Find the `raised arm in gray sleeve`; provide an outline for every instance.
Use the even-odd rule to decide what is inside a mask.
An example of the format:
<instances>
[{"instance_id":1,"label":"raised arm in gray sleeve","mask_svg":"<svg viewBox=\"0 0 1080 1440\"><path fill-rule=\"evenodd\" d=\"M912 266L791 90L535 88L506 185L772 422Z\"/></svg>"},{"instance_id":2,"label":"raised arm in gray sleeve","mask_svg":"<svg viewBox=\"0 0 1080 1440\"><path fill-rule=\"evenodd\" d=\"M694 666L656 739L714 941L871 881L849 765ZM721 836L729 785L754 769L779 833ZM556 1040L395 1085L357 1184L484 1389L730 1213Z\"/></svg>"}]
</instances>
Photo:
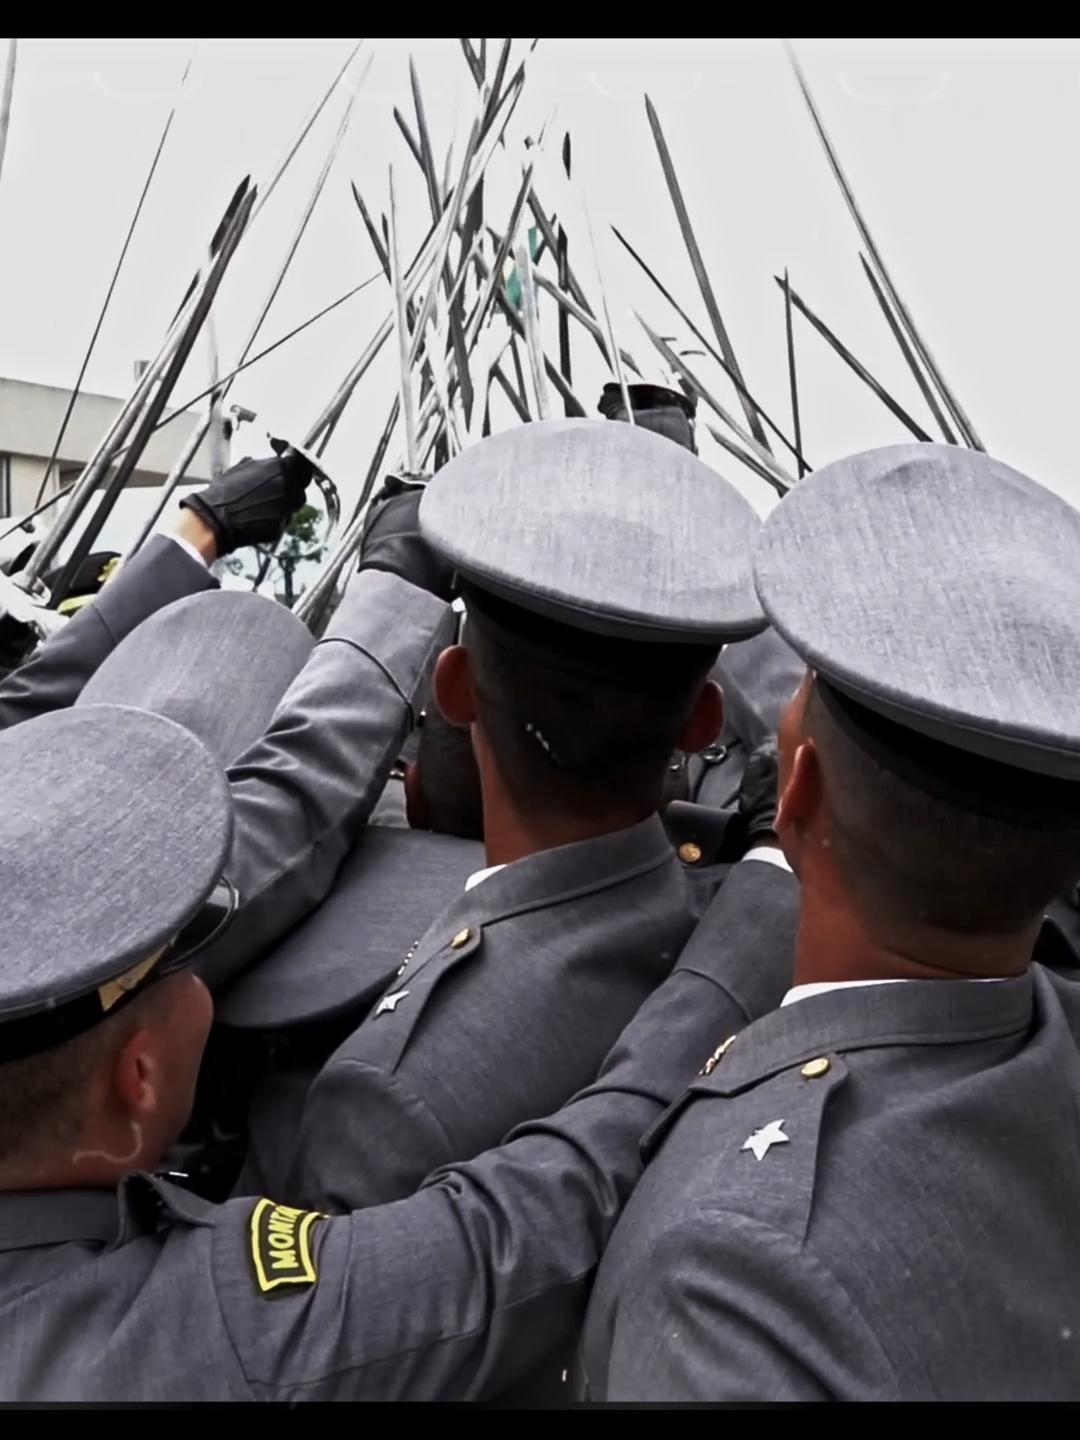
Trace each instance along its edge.
<instances>
[{"instance_id":1,"label":"raised arm in gray sleeve","mask_svg":"<svg viewBox=\"0 0 1080 1440\"><path fill-rule=\"evenodd\" d=\"M342 861L375 806L414 719L413 706L438 653L453 641L453 612L448 605L394 575L373 571L355 574L322 640L283 698L266 733L228 771L237 821L227 875L239 891L242 909L220 942L199 959L200 974L213 987L233 977L324 899Z\"/></svg>"},{"instance_id":2,"label":"raised arm in gray sleeve","mask_svg":"<svg viewBox=\"0 0 1080 1440\"><path fill-rule=\"evenodd\" d=\"M504 1146L464 1166L436 1173L412 1198L339 1218L304 1217L249 1200L231 1202L217 1217L204 1273L212 1277L230 1346L251 1393L259 1399L481 1399L506 1389L580 1324L589 1277L641 1172L640 1141L651 1124L677 1098L719 1043L777 1005L791 981L798 886L792 875L768 864L736 865L669 978L644 1005L611 1054L599 1078L552 1119L521 1127ZM756 919L751 944L744 919Z\"/></svg>"},{"instance_id":3,"label":"raised arm in gray sleeve","mask_svg":"<svg viewBox=\"0 0 1080 1440\"><path fill-rule=\"evenodd\" d=\"M219 585L208 569L167 536L155 536L103 586L99 594L41 646L31 660L0 682L0 730L73 704L90 678L116 646L145 619L175 601Z\"/></svg>"}]
</instances>

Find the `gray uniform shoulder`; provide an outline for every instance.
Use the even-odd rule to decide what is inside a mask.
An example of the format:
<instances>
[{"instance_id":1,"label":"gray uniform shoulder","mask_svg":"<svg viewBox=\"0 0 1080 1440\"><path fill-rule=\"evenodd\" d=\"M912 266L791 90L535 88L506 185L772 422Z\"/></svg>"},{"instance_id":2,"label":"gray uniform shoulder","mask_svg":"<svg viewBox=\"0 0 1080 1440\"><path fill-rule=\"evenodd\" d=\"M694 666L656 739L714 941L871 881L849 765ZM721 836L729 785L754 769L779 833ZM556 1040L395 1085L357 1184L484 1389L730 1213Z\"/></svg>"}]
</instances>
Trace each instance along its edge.
<instances>
[{"instance_id":1,"label":"gray uniform shoulder","mask_svg":"<svg viewBox=\"0 0 1080 1440\"><path fill-rule=\"evenodd\" d=\"M643 1140L643 1155L648 1159L663 1146L665 1175L678 1175L685 1160L686 1170L677 1187L689 1196L701 1187L731 1210L741 1209L805 1237L812 1202L818 1149L830 1098L848 1077L848 1066L839 1054L813 1056L802 1063L785 1063L763 1076L723 1064L739 1040L732 1036L705 1059L702 1071L681 1100L660 1120ZM708 1162L703 1168L698 1147L708 1135ZM724 1174L723 1190L714 1189L717 1174ZM703 1103L719 1099L720 1105Z\"/></svg>"},{"instance_id":2,"label":"gray uniform shoulder","mask_svg":"<svg viewBox=\"0 0 1080 1440\"><path fill-rule=\"evenodd\" d=\"M1080 1166L1059 1144L1080 1086L1069 984L1038 974L987 985L938 981L842 990L800 1000L747 1028L723 1053L710 1056L687 1095L653 1127L644 1147L651 1161L605 1256L592 1298L583 1351L584 1378L597 1398L722 1400L1064 1398L1077 1394L1075 1296L1080 1279L1080 1248L1060 1199L1080 1186ZM1039 1111L1037 1131L1024 1118Z\"/></svg>"},{"instance_id":3,"label":"gray uniform shoulder","mask_svg":"<svg viewBox=\"0 0 1080 1440\"><path fill-rule=\"evenodd\" d=\"M526 857L458 897L437 919L371 1012L326 1064L308 1094L294 1168L285 1193L337 1211L401 1197L411 1192L435 1166L472 1157L500 1141L509 1130L535 1116L552 1113L593 1079L606 1054L646 997L667 977L692 927L682 876L657 819L627 831Z\"/></svg>"},{"instance_id":4,"label":"gray uniform shoulder","mask_svg":"<svg viewBox=\"0 0 1080 1440\"><path fill-rule=\"evenodd\" d=\"M214 1300L213 1207L163 1181L135 1174L117 1192L65 1191L0 1195L0 1324L8 1335L18 1334L18 1345L7 1347L0 1380L0 1399L19 1402L252 1399L252 1394L229 1342L223 1316Z\"/></svg>"},{"instance_id":5,"label":"gray uniform shoulder","mask_svg":"<svg viewBox=\"0 0 1080 1440\"><path fill-rule=\"evenodd\" d=\"M647 1167L607 1250L591 1299L581 1354L580 1392L595 1400L828 1400L828 1365L806 1368L796 1351L800 1335L841 1325L854 1348L872 1352L873 1387L879 1391L886 1373L866 1325L827 1271L805 1253L823 1139L829 1128L830 1103L848 1080L848 1066L838 1054L820 1054L798 1061L785 1057L772 1067L734 1061L745 1036L730 1036L704 1059L701 1074L644 1137L641 1151ZM810 1319L821 1306L827 1319L814 1326Z\"/></svg>"}]
</instances>

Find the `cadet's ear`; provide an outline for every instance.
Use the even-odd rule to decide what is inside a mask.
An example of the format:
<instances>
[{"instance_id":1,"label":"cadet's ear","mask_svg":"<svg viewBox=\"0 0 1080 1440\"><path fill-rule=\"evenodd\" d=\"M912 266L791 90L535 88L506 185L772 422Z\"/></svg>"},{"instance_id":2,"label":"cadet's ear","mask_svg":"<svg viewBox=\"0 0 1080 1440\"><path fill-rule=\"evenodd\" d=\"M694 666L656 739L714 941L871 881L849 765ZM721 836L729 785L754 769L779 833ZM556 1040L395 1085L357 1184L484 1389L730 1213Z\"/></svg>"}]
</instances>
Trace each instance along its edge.
<instances>
[{"instance_id":1,"label":"cadet's ear","mask_svg":"<svg viewBox=\"0 0 1080 1440\"><path fill-rule=\"evenodd\" d=\"M790 772L779 796L776 827L778 837L785 831L803 832L814 820L820 809L822 791L820 761L813 739L806 739L797 745L790 767Z\"/></svg>"},{"instance_id":2,"label":"cadet's ear","mask_svg":"<svg viewBox=\"0 0 1080 1440\"><path fill-rule=\"evenodd\" d=\"M404 782L406 809L406 818L411 829L428 830L432 829L425 799L418 765L414 763L407 766L405 771Z\"/></svg>"},{"instance_id":3,"label":"cadet's ear","mask_svg":"<svg viewBox=\"0 0 1080 1440\"><path fill-rule=\"evenodd\" d=\"M149 1029L141 1027L130 1034L113 1059L111 1080L114 1099L130 1118L139 1119L149 1116L157 1109L159 1102L160 1068L154 1053L153 1037Z\"/></svg>"},{"instance_id":4,"label":"cadet's ear","mask_svg":"<svg viewBox=\"0 0 1080 1440\"><path fill-rule=\"evenodd\" d=\"M718 684L710 680L704 686L699 696L691 719L675 747L687 754L696 754L717 740L723 728L724 718L723 692Z\"/></svg>"},{"instance_id":5,"label":"cadet's ear","mask_svg":"<svg viewBox=\"0 0 1080 1440\"><path fill-rule=\"evenodd\" d=\"M463 727L470 726L476 722L477 716L469 653L464 646L455 645L442 652L436 664L433 679L434 695L440 711L449 724Z\"/></svg>"}]
</instances>

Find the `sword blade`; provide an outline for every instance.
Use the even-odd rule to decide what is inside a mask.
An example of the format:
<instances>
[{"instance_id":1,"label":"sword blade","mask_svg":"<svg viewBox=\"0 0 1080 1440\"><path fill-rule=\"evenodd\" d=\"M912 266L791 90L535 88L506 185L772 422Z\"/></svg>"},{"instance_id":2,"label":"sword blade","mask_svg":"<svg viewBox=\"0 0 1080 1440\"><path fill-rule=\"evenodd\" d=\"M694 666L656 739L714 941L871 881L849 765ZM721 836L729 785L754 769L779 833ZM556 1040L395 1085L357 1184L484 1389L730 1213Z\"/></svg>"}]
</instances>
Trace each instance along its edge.
<instances>
[{"instance_id":1,"label":"sword blade","mask_svg":"<svg viewBox=\"0 0 1080 1440\"><path fill-rule=\"evenodd\" d=\"M820 141L851 216L877 271L879 279L904 327L915 350L939 392L967 446L981 451L985 449L967 416L947 384L891 279L856 200L851 186L840 164L838 155L829 137L807 82L791 46L787 44L786 49L798 83Z\"/></svg>"}]
</instances>

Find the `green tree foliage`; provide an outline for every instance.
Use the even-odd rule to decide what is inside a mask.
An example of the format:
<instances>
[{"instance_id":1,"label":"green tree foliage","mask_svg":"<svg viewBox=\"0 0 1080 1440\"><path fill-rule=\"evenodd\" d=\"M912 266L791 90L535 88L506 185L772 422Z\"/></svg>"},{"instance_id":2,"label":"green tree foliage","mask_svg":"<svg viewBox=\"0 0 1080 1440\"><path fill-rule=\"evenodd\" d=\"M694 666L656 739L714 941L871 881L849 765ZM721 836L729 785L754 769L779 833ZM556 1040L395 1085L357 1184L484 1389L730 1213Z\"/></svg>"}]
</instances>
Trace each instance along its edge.
<instances>
[{"instance_id":1,"label":"green tree foliage","mask_svg":"<svg viewBox=\"0 0 1080 1440\"><path fill-rule=\"evenodd\" d=\"M325 555L327 547L323 537L325 514L315 506L306 503L291 518L265 578L271 578L282 602L291 607L303 590L303 586L297 587L296 572L301 565L318 563ZM241 576L254 582L261 574L265 561L264 555L257 551L245 551L229 557L223 563L232 574Z\"/></svg>"}]
</instances>

